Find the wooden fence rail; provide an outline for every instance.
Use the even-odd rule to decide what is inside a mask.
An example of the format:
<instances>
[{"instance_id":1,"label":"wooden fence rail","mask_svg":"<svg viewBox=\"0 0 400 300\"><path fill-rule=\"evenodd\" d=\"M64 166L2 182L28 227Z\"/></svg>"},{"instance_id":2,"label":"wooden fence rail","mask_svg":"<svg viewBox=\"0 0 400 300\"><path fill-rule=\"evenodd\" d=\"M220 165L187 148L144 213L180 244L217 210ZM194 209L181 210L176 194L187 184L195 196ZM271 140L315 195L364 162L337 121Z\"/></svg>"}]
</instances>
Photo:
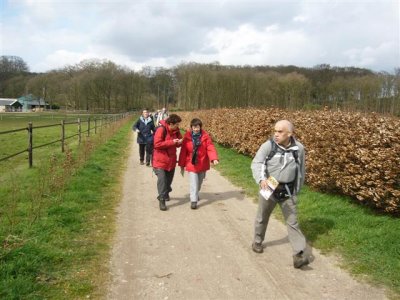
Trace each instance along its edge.
<instances>
[{"instance_id":1,"label":"wooden fence rail","mask_svg":"<svg viewBox=\"0 0 400 300\"><path fill-rule=\"evenodd\" d=\"M80 144L82 141L82 134L87 134L88 138L93 130L96 135L98 129L125 118L130 114L128 113L124 113L98 118L92 118L88 117L85 121L79 118L75 121L71 121L61 120L61 123L57 124L50 124L46 125L34 126L32 122L28 122L28 127L5 131L0 132L0 135L13 133L23 131L28 131L28 145L27 149L11 154L5 157L0 158L0 162L4 161L21 154L28 152L29 167L32 167L33 163L33 150L51 145L57 143L61 143L61 152L65 152L65 140L73 138L78 136L78 143ZM33 134L35 129L39 129L53 127L57 126L61 126L60 139L55 140L44 144L38 145L33 146ZM68 125L74 125L78 125L78 132L72 135L66 136L65 131L65 127ZM82 123L87 123L87 127L86 130L82 130ZM91 128L91 123L94 125Z\"/></svg>"}]
</instances>

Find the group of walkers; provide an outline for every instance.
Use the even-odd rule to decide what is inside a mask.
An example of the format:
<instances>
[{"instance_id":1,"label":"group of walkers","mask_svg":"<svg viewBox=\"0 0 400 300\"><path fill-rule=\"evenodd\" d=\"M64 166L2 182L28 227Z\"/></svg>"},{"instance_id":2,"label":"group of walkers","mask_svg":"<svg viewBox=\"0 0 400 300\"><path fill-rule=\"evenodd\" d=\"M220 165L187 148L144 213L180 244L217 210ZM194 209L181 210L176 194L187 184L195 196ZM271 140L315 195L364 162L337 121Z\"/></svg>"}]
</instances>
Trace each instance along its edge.
<instances>
[{"instance_id":1,"label":"group of walkers","mask_svg":"<svg viewBox=\"0 0 400 300\"><path fill-rule=\"evenodd\" d=\"M137 122L133 125L133 130L137 132L137 141L139 145L140 164L144 164L145 158L147 166L152 166L157 178L158 199L160 210L165 211L167 210L166 202L170 200L171 187L175 172L177 161L183 176L185 171L189 174L190 186L190 201L192 209L197 209L197 203L199 200L199 192L206 174L206 171L210 169L210 162L216 165L219 163L217 152L208 133L202 129L202 121L196 118L191 121L190 126L183 138L180 131L180 127L181 118L175 114L168 115L165 109L159 112L158 118L158 126L155 126L153 118L150 117L147 109L145 109ZM177 148L181 148L179 159L177 156Z\"/></svg>"},{"instance_id":2,"label":"group of walkers","mask_svg":"<svg viewBox=\"0 0 400 300\"><path fill-rule=\"evenodd\" d=\"M297 219L297 195L303 185L305 176L305 155L303 145L294 138L294 126L290 121L280 120L275 124L273 137L261 145L254 158L251 165L253 177L260 188L257 214L255 220L255 231L252 246L252 250L257 253L263 253L264 249L263 243L270 216L277 204L280 206L287 226L289 241L293 250L293 264L295 268L300 268L309 263L309 259L305 252L306 248L306 240L300 229ZM169 115L164 108L152 118L147 110L143 110L142 115L132 128L138 133L137 140L139 146L140 164L144 164L144 158L147 166L152 166L157 178L157 186L159 207L162 212L167 210L166 202L170 200L170 193L177 163L183 176L185 171L189 174L190 190L189 200L191 209L197 209L197 204L199 200L199 192L206 174L212 164L217 165L219 161L216 149L209 135L203 128L202 121L197 118L191 119L190 126L182 138L180 128L181 118L176 114ZM179 158L177 154L177 148L180 148Z\"/></svg>"}]
</instances>

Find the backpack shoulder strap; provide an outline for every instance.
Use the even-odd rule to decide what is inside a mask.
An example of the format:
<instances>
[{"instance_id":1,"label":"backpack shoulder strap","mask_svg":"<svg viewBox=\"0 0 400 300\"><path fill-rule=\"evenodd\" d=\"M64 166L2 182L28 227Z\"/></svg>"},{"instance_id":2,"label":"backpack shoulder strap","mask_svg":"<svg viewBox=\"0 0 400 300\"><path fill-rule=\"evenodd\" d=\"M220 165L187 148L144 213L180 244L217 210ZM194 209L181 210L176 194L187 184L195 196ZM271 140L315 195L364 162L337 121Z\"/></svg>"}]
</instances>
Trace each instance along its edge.
<instances>
[{"instance_id":1,"label":"backpack shoulder strap","mask_svg":"<svg viewBox=\"0 0 400 300\"><path fill-rule=\"evenodd\" d=\"M297 165L299 165L299 161L298 157L299 159L298 150L298 146L296 150L292 150L291 152L294 158Z\"/></svg>"},{"instance_id":2,"label":"backpack shoulder strap","mask_svg":"<svg viewBox=\"0 0 400 300\"><path fill-rule=\"evenodd\" d=\"M293 157L294 157L296 163L299 164L298 154L298 150L295 150L291 153L293 153Z\"/></svg>"},{"instance_id":3,"label":"backpack shoulder strap","mask_svg":"<svg viewBox=\"0 0 400 300\"><path fill-rule=\"evenodd\" d=\"M276 154L277 150L277 146L275 142L274 142L272 138L269 140L271 144L271 150L270 152L266 158L264 164L266 165L269 160L273 158L272 157Z\"/></svg>"},{"instance_id":4,"label":"backpack shoulder strap","mask_svg":"<svg viewBox=\"0 0 400 300\"><path fill-rule=\"evenodd\" d=\"M269 174L267 166L268 161L272 159L272 158L277 152L277 146L275 142L274 142L272 138L268 140L271 144L271 148L270 152L266 158L264 162L263 170L264 170L266 178L270 177L269 176Z\"/></svg>"},{"instance_id":5,"label":"backpack shoulder strap","mask_svg":"<svg viewBox=\"0 0 400 300\"><path fill-rule=\"evenodd\" d=\"M159 130L163 130L162 139L165 140L167 134L167 130L166 127L161 124L159 124L155 129L156 132L159 128L163 128Z\"/></svg>"}]
</instances>

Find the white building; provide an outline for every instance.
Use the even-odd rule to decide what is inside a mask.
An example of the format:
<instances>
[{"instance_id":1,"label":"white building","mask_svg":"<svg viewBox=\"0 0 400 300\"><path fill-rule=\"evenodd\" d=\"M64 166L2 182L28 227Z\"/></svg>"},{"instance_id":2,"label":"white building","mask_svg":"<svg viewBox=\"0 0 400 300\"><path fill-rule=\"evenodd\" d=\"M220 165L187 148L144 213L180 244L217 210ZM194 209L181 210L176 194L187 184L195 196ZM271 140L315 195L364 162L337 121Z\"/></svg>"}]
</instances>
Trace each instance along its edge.
<instances>
[{"instance_id":1,"label":"white building","mask_svg":"<svg viewBox=\"0 0 400 300\"><path fill-rule=\"evenodd\" d=\"M22 111L22 105L17 99L9 98L0 98L0 112L7 112Z\"/></svg>"}]
</instances>

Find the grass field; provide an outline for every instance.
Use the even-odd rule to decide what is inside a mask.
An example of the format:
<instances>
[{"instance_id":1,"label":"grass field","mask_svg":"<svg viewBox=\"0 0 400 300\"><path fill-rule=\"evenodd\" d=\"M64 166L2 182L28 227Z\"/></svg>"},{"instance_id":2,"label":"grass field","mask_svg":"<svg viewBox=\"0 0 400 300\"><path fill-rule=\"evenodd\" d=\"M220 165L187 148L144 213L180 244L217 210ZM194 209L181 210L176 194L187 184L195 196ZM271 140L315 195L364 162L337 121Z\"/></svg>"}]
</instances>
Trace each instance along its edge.
<instances>
[{"instance_id":1,"label":"grass field","mask_svg":"<svg viewBox=\"0 0 400 300\"><path fill-rule=\"evenodd\" d=\"M342 266L358 278L371 282L378 285L383 285L392 291L391 298L400 300L400 219L384 215L378 215L369 209L356 204L348 198L315 192L305 186L299 197L299 223L309 243L322 251L322 253L339 255L342 259ZM257 199L258 187L254 181L250 170L251 158L240 154L233 150L217 145L218 152L221 162L217 167L221 174L227 177L235 184L243 188L248 195ZM283 220L279 207L274 212L278 219Z\"/></svg>"},{"instance_id":2,"label":"grass field","mask_svg":"<svg viewBox=\"0 0 400 300\"><path fill-rule=\"evenodd\" d=\"M8 174L6 184L0 186L0 240L2 244L0 251L0 299L71 299L98 298L103 295L107 280L107 259L113 231L114 209L119 198L120 175L126 159L126 149L129 142L130 121L115 134L105 132L94 149L94 141L84 143L75 153L58 154L42 159L31 169L25 167L17 171L13 169L13 163L9 161L3 169Z\"/></svg>"},{"instance_id":3,"label":"grass field","mask_svg":"<svg viewBox=\"0 0 400 300\"><path fill-rule=\"evenodd\" d=\"M61 139L61 121L72 122L77 122L78 118L81 118L81 124L82 138L87 136L88 123L87 120L91 117L90 134L94 135L94 124L93 119L103 117L100 115L81 115L71 114L73 115L50 113L8 113L6 114L0 114L0 133L6 131L19 129L28 127L28 123L32 122L33 128L33 147L35 147L56 141ZM15 133L0 134L0 159L28 149L28 130L14 132ZM33 164L42 158L47 157L50 153L61 152L61 141L41 148L34 149L33 156ZM8 159L14 168L23 168L28 165L28 151ZM78 124L67 124L65 127L65 137L70 137L78 133ZM74 150L78 145L78 137L76 136L66 140L66 146ZM58 126L42 128L36 128L34 127L57 124ZM0 173L0 177L6 173L4 171ZM101 126L100 120L96 126ZM1 161L0 163L0 171L2 171ZM97 131L102 130L99 127Z\"/></svg>"},{"instance_id":4,"label":"grass field","mask_svg":"<svg viewBox=\"0 0 400 300\"><path fill-rule=\"evenodd\" d=\"M33 126L39 126L51 124L60 124L62 120L71 121L75 121L79 118L85 121L88 117L92 118L99 118L103 115L83 114L75 114L53 113L47 112L45 113L0 113L0 132L10 130L22 128L26 128L29 122L33 122Z\"/></svg>"}]
</instances>

